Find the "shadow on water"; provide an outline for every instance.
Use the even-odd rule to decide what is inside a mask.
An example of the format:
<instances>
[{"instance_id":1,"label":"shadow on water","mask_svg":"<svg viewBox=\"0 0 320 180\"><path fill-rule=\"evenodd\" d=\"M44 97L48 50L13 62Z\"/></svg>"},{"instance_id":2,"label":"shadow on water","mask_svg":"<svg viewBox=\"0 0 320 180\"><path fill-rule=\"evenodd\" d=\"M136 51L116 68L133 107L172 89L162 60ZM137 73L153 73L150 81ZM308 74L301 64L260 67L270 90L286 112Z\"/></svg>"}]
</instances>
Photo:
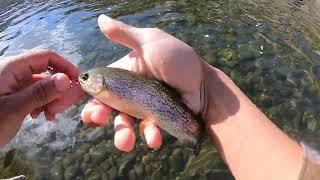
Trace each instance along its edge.
<instances>
[{"instance_id":1,"label":"shadow on water","mask_svg":"<svg viewBox=\"0 0 320 180\"><path fill-rule=\"evenodd\" d=\"M198 1L192 0L166 1L87 1L81 0L71 1L26 1L20 0L10 1L0 1L0 61L5 57L18 54L27 50L49 48L65 56L81 69L86 69L110 64L128 53L129 49L113 43L106 39L99 31L96 20L99 14L103 13L138 27L158 27L189 44L209 63L224 71L275 124L297 140L306 140L318 148L320 144L316 137L320 136L320 90L319 86L320 70L319 4L316 0L301 1L223 0ZM181 147L175 139L164 132L164 146L159 150L150 150L138 136L135 150L130 153L120 153L113 145L113 126L93 129L84 127L80 120L80 114L86 99L59 116L59 121L46 123L42 116L36 122L27 118L18 136L4 149L0 159L0 178L25 174L31 179L192 179L234 179L209 140L203 143L199 156L195 157L187 150Z\"/></svg>"}]
</instances>

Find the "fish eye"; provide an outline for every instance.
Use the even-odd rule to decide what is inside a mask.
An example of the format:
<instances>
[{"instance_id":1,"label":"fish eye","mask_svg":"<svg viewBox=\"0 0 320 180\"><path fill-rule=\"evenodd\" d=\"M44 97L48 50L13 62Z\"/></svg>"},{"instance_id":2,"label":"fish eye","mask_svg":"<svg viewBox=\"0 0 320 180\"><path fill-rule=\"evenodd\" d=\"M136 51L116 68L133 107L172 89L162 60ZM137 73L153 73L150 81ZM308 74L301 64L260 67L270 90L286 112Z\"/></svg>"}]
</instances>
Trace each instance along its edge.
<instances>
[{"instance_id":1,"label":"fish eye","mask_svg":"<svg viewBox=\"0 0 320 180\"><path fill-rule=\"evenodd\" d=\"M85 81L88 80L89 76L89 74L88 73L84 73L81 75L81 79Z\"/></svg>"}]
</instances>

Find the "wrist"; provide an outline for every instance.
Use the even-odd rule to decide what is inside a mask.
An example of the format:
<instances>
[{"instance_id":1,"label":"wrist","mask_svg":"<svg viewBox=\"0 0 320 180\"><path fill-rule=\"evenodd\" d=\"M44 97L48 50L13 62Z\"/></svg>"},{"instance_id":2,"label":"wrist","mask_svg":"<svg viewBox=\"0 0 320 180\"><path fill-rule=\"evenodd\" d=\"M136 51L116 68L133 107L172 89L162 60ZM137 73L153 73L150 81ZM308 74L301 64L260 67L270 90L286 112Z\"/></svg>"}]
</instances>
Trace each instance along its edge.
<instances>
[{"instance_id":1,"label":"wrist","mask_svg":"<svg viewBox=\"0 0 320 180\"><path fill-rule=\"evenodd\" d=\"M208 133L225 161L229 166L234 176L238 179L264 179L272 174L277 179L294 179L301 168L303 154L299 145L292 140L269 120L245 95L232 81L230 78L221 71L205 63L203 70L207 89L208 105L208 110L204 119ZM258 163L265 168L258 168L257 161ZM281 169L281 167L286 167L286 170ZM252 174L253 171L258 173Z\"/></svg>"},{"instance_id":2,"label":"wrist","mask_svg":"<svg viewBox=\"0 0 320 180\"><path fill-rule=\"evenodd\" d=\"M201 90L206 94L201 96L206 98L204 107L205 107L203 111L202 116L205 121L207 125L221 121L234 114L238 111L239 107L239 102L238 98L239 94L245 96L241 91L225 73L218 69L204 62L203 65L203 76L204 86L205 90Z\"/></svg>"},{"instance_id":3,"label":"wrist","mask_svg":"<svg viewBox=\"0 0 320 180\"><path fill-rule=\"evenodd\" d=\"M204 71L204 80L206 83L206 88L208 108L203 118L205 122L205 127L208 134L210 138L216 146L226 163L229 164L231 158L232 158L238 154L248 138L248 134L244 132L241 132L241 126L248 124L247 118L242 118L243 115L240 115L240 102L243 109L244 106L248 109L255 109L253 104L250 101L229 77L222 71L204 62L203 73Z\"/></svg>"}]
</instances>

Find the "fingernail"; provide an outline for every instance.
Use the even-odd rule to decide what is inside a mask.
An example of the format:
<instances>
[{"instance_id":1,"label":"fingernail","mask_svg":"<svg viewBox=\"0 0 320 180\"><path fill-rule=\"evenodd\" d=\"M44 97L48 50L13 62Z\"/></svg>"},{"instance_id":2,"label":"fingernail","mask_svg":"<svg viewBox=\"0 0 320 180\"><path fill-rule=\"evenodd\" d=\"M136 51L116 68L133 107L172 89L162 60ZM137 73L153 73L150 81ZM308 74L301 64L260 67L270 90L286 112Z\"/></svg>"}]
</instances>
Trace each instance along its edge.
<instances>
[{"instance_id":1,"label":"fingernail","mask_svg":"<svg viewBox=\"0 0 320 180\"><path fill-rule=\"evenodd\" d=\"M102 13L99 17L99 21L102 21L100 22L107 24L105 23L109 23L112 19L109 17L103 14Z\"/></svg>"},{"instance_id":2,"label":"fingernail","mask_svg":"<svg viewBox=\"0 0 320 180\"><path fill-rule=\"evenodd\" d=\"M145 138L147 143L150 148L159 148L161 145L161 136L159 131L155 125L151 125L147 126L144 130Z\"/></svg>"}]
</instances>

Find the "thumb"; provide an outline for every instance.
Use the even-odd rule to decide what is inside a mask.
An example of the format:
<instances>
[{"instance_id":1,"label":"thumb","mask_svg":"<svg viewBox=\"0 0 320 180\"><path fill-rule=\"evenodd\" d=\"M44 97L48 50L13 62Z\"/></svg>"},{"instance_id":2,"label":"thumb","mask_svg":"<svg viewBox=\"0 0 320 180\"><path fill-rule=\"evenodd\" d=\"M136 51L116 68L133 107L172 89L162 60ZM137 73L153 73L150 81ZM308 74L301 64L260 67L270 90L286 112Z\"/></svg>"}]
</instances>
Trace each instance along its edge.
<instances>
[{"instance_id":1,"label":"thumb","mask_svg":"<svg viewBox=\"0 0 320 180\"><path fill-rule=\"evenodd\" d=\"M23 112L24 111L27 115L29 113L33 110L40 107L44 106L54 100L60 96L68 89L70 82L70 80L67 75L66 75L62 73L59 73L55 74L50 77L40 80L23 90L17 93L13 96L12 97L12 102L16 102L14 103L18 106L16 107L21 107Z\"/></svg>"},{"instance_id":2,"label":"thumb","mask_svg":"<svg viewBox=\"0 0 320 180\"><path fill-rule=\"evenodd\" d=\"M126 46L139 52L143 40L140 32L139 29L121 22L113 19L103 14L99 16L98 21L98 22L100 29L104 35L114 42Z\"/></svg>"}]
</instances>

